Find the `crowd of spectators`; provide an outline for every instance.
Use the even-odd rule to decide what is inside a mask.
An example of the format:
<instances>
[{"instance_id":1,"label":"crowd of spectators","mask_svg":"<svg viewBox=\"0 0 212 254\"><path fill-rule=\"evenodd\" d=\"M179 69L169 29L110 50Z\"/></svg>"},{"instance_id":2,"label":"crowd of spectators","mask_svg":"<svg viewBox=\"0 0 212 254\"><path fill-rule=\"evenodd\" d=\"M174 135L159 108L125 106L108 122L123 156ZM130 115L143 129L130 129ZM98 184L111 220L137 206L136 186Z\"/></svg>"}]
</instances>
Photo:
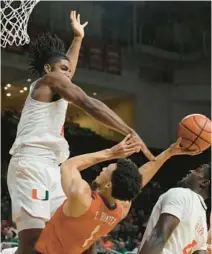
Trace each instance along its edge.
<instances>
[{"instance_id":1,"label":"crowd of spectators","mask_svg":"<svg viewBox=\"0 0 212 254\"><path fill-rule=\"evenodd\" d=\"M175 185L178 180L190 169L199 165L199 164L206 163L210 160L210 150L197 157L192 157L192 158L186 156L174 158L167 162L149 184L143 189L141 193L134 202L131 210L128 216L108 235L99 240L97 244L98 253L124 253L128 252L132 253L136 253L139 244L142 238L148 219L155 204L159 196L171 187ZM1 114L2 132L3 142L2 140L1 163L2 172L1 179L2 192L1 215L2 221L1 226L2 248L14 247L18 245L17 233L15 227L12 222L11 213L11 203L6 182L7 167L10 159L9 150L15 138L17 125L20 117L20 113L11 110L7 110ZM91 152L110 147L115 144L113 141L107 140L88 129L82 128L78 125L74 124L66 124L65 129L65 136L70 145L71 156ZM84 179L90 182L98 175L102 167L106 163L102 163L90 168L82 173ZM146 160L142 154L136 154L130 158L139 166L144 164ZM154 148L150 150L156 155L159 154L162 150ZM210 212L210 202L208 207Z\"/></svg>"}]
</instances>

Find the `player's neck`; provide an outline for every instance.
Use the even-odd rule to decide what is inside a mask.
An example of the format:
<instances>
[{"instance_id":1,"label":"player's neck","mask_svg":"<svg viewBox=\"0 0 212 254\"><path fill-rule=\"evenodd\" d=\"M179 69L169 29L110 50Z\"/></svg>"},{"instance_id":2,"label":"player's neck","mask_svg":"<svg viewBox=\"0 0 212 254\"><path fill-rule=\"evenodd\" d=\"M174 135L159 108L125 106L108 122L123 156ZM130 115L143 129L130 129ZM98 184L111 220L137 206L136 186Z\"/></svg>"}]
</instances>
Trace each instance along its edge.
<instances>
[{"instance_id":1,"label":"player's neck","mask_svg":"<svg viewBox=\"0 0 212 254\"><path fill-rule=\"evenodd\" d=\"M205 192L205 190L199 190L201 189L197 190L192 190L203 198L203 200L205 200L209 197L208 196Z\"/></svg>"},{"instance_id":2,"label":"player's neck","mask_svg":"<svg viewBox=\"0 0 212 254\"><path fill-rule=\"evenodd\" d=\"M112 196L107 193L103 191L99 190L98 192L99 194L107 205L110 207L114 207L116 204L116 199L112 197Z\"/></svg>"}]
</instances>

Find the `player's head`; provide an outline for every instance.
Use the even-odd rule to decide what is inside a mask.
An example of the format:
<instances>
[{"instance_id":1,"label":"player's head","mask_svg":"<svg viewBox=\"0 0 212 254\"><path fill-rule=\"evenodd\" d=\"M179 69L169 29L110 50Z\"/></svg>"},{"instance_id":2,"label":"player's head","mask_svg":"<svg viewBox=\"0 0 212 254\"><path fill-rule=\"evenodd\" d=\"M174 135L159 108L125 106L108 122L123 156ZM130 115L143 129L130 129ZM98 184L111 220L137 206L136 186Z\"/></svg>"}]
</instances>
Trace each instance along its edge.
<instances>
[{"instance_id":1,"label":"player's head","mask_svg":"<svg viewBox=\"0 0 212 254\"><path fill-rule=\"evenodd\" d=\"M211 176L211 163L207 163L209 164L204 164L200 166L193 170L190 170L186 177L179 181L178 186L180 187L189 188L194 191L200 194L203 194L205 198L208 198L210 196Z\"/></svg>"},{"instance_id":2,"label":"player's head","mask_svg":"<svg viewBox=\"0 0 212 254\"><path fill-rule=\"evenodd\" d=\"M111 197L120 200L127 200L129 201L135 199L135 198L140 192L142 180L142 178L139 172L137 167L131 160L127 159L120 159L115 163L111 164L107 167L103 168L101 173L100 174L95 180L92 185L95 186L102 192L100 193L107 193L107 197Z\"/></svg>"},{"instance_id":3,"label":"player's head","mask_svg":"<svg viewBox=\"0 0 212 254\"><path fill-rule=\"evenodd\" d=\"M33 74L37 74L40 76L52 71L58 71L63 73L68 76L70 76L69 64L69 60L65 54L65 47L63 42L57 36L53 36L49 33L48 33L38 37L34 43L30 46L29 57L29 63L30 67L29 70Z\"/></svg>"}]
</instances>

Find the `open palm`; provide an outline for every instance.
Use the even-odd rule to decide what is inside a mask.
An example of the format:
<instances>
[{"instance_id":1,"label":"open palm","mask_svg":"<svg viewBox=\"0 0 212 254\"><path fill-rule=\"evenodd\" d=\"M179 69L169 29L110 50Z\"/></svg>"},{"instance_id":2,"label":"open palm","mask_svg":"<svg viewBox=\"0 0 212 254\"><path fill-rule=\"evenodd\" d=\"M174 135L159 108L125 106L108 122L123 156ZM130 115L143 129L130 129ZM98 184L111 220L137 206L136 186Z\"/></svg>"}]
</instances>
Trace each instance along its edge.
<instances>
[{"instance_id":1,"label":"open palm","mask_svg":"<svg viewBox=\"0 0 212 254\"><path fill-rule=\"evenodd\" d=\"M75 36L82 37L83 39L84 35L84 28L87 26L88 22L86 22L83 24L80 23L80 15L79 13L76 17L76 11L71 11L70 16L71 25Z\"/></svg>"}]
</instances>

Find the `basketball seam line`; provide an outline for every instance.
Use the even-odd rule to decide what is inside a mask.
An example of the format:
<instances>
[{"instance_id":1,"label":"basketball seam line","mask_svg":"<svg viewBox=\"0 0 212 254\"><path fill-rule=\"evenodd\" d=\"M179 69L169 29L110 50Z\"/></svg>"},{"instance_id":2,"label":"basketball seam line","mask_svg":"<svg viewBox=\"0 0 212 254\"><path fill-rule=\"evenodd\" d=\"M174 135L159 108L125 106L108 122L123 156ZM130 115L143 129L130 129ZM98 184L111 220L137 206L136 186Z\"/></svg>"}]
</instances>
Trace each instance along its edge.
<instances>
[{"instance_id":1,"label":"basketball seam line","mask_svg":"<svg viewBox=\"0 0 212 254\"><path fill-rule=\"evenodd\" d=\"M194 121L199 128L201 128L201 127L198 123L195 118L195 116L193 116ZM212 133L210 131L204 130L204 132L208 133ZM207 120L207 117L206 118Z\"/></svg>"},{"instance_id":2,"label":"basketball seam line","mask_svg":"<svg viewBox=\"0 0 212 254\"><path fill-rule=\"evenodd\" d=\"M207 117L203 127L200 132L198 136L193 140L191 145L186 149L189 149L193 144L197 144L195 143L198 138L199 138L203 131L205 127L207 122ZM198 127L200 127L199 124ZM194 118L194 117L193 116L193 118ZM200 150L201 152L201 149Z\"/></svg>"},{"instance_id":3,"label":"basketball seam line","mask_svg":"<svg viewBox=\"0 0 212 254\"><path fill-rule=\"evenodd\" d=\"M190 129L185 125L181 122L181 125L186 128L186 129L189 130L190 132L193 133L194 135L197 136L197 134L193 131ZM209 144L211 144L211 143L204 139L205 139L199 136L197 137ZM203 133L201 132L200 134ZM200 126L198 125L198 127ZM206 121L207 122L207 121ZM205 126L204 127L205 127ZM202 131L202 130L201 130ZM195 140L196 141L196 140Z\"/></svg>"},{"instance_id":4,"label":"basketball seam line","mask_svg":"<svg viewBox=\"0 0 212 254\"><path fill-rule=\"evenodd\" d=\"M201 150L199 145L196 143L192 143L192 145L196 145L197 146L199 150ZM192 141L190 139L183 137L181 137L185 140ZM186 148L187 150L190 146L187 148Z\"/></svg>"}]
</instances>

